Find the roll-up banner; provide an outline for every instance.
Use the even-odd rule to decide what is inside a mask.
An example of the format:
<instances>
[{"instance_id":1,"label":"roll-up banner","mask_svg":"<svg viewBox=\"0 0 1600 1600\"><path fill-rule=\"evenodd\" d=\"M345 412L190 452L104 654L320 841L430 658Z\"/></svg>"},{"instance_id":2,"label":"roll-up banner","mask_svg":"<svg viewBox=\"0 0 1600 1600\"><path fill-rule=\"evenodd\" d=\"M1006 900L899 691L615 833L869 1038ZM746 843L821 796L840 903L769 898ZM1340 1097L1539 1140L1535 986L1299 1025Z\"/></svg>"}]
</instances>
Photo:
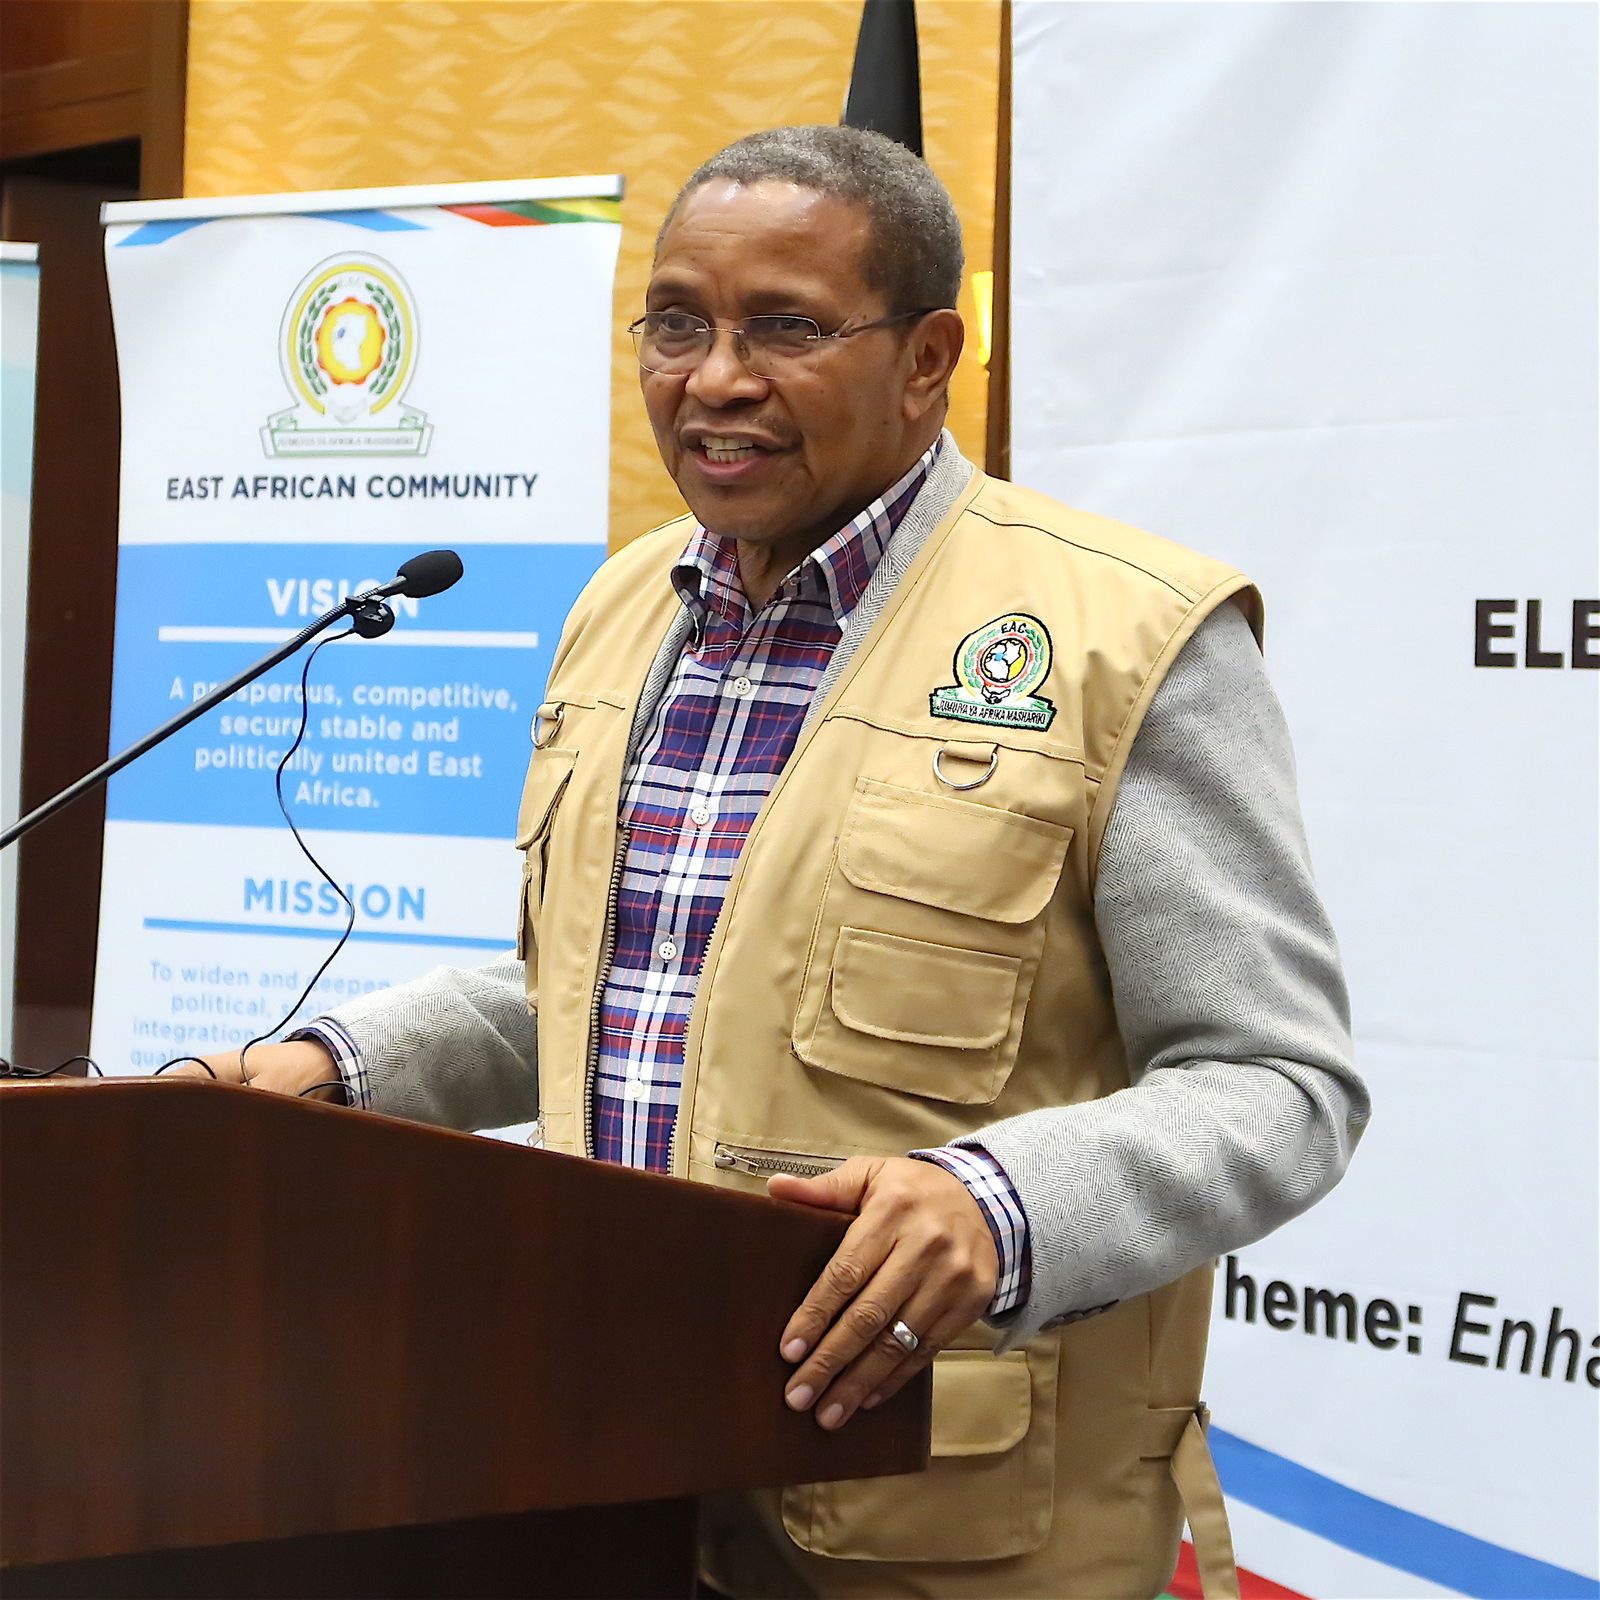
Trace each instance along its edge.
<instances>
[{"instance_id":1,"label":"roll-up banner","mask_svg":"<svg viewBox=\"0 0 1600 1600\"><path fill-rule=\"evenodd\" d=\"M1599 1594L1596 994L1596 816L1600 609L1596 564L1596 8L1560 5L1019 4L1014 17L1013 463L1019 481L1238 563L1263 585L1269 667L1290 718L1314 863L1344 950L1373 1122L1343 1185L1307 1216L1220 1263L1207 1397L1247 1595L1556 1597Z\"/></svg>"},{"instance_id":2,"label":"roll-up banner","mask_svg":"<svg viewBox=\"0 0 1600 1600\"><path fill-rule=\"evenodd\" d=\"M0 242L0 817L8 823L19 815L24 670L27 605L39 291L38 247L32 244ZM0 1057L11 1053L15 960L16 867L14 854L0 854Z\"/></svg>"},{"instance_id":3,"label":"roll-up banner","mask_svg":"<svg viewBox=\"0 0 1600 1600\"><path fill-rule=\"evenodd\" d=\"M387 581L410 555L441 546L460 553L466 573L446 594L393 601L398 623L381 639L343 638L317 655L302 695L303 651L125 771L109 792L91 1053L107 1072L149 1073L176 1056L232 1049L275 1027L333 947L348 918L343 901L302 856L280 812L274 779L305 718L305 737L282 771L281 797L308 845L357 911L351 941L316 985L300 1019L443 962L469 965L510 949L521 877L511 838L531 727L564 614L606 553L613 278L620 234L620 178L605 177L106 206L106 251L123 398L121 512L111 746L116 751L242 669L357 589Z\"/></svg>"}]
</instances>

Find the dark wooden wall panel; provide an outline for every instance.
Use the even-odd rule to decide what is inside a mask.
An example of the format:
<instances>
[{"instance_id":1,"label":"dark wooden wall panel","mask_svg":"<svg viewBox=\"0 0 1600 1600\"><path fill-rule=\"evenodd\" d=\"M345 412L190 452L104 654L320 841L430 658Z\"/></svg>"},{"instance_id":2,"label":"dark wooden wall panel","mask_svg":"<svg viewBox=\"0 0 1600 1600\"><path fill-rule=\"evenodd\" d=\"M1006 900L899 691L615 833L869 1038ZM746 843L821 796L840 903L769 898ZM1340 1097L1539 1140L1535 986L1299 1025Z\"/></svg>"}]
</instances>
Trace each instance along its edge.
<instances>
[{"instance_id":1,"label":"dark wooden wall panel","mask_svg":"<svg viewBox=\"0 0 1600 1600\"><path fill-rule=\"evenodd\" d=\"M137 138L145 145L145 194L169 196L181 192L187 0L6 0L0 7L0 162Z\"/></svg>"},{"instance_id":2,"label":"dark wooden wall panel","mask_svg":"<svg viewBox=\"0 0 1600 1600\"><path fill-rule=\"evenodd\" d=\"M103 198L132 198L132 190L25 175L4 180L5 236L39 243L41 258L39 348L22 776L22 810L36 806L104 758L107 746L116 560L120 406L98 210ZM86 1048L99 896L103 795L87 796L20 842L18 902L16 1052L20 1060L45 1065Z\"/></svg>"},{"instance_id":3,"label":"dark wooden wall panel","mask_svg":"<svg viewBox=\"0 0 1600 1600\"><path fill-rule=\"evenodd\" d=\"M5 0L0 7L0 66L6 73L27 72L70 76L88 63L108 56L140 53L147 36L147 14L153 0L93 0L89 3L74 3L70 0Z\"/></svg>"},{"instance_id":4,"label":"dark wooden wall panel","mask_svg":"<svg viewBox=\"0 0 1600 1600\"><path fill-rule=\"evenodd\" d=\"M116 564L120 410L99 211L103 201L181 194L188 8L182 0L5 0L0 6L0 236L40 245L41 296L22 778L22 808L37 804L105 758L107 743ZM103 799L91 796L43 826L20 846L14 1054L26 1063L46 1065L87 1048L99 896Z\"/></svg>"}]
</instances>

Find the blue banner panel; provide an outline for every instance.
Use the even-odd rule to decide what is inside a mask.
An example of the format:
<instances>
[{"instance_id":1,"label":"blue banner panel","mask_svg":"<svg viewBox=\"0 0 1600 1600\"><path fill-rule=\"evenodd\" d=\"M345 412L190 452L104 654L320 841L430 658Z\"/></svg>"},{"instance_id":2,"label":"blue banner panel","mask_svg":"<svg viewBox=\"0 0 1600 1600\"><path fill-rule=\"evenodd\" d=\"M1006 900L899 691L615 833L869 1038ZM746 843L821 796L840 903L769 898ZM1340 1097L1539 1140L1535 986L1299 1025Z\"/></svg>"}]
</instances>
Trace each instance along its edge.
<instances>
[{"instance_id":1,"label":"blue banner panel","mask_svg":"<svg viewBox=\"0 0 1600 1600\"><path fill-rule=\"evenodd\" d=\"M278 822L273 770L293 744L305 710L307 736L283 775L284 796L297 823L312 828L496 838L510 836L529 747L529 731L567 611L604 556L602 545L459 545L466 573L452 590L420 601L396 599L397 625L383 640L341 639L318 656L302 706L303 651L229 699L112 781L107 816L113 820L268 826ZM415 545L201 543L121 546L110 747L118 751L259 658L353 591L388 580Z\"/></svg>"}]
</instances>

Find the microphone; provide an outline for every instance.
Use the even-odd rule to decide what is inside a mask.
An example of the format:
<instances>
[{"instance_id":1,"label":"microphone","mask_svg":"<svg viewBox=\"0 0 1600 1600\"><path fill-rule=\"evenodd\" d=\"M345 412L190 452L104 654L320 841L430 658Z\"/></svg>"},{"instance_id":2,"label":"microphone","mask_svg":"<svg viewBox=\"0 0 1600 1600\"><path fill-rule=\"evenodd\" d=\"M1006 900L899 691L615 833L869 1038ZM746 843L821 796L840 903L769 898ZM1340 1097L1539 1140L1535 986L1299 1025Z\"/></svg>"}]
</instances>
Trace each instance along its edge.
<instances>
[{"instance_id":1,"label":"microphone","mask_svg":"<svg viewBox=\"0 0 1600 1600\"><path fill-rule=\"evenodd\" d=\"M127 765L284 660L333 623L348 615L359 636L373 639L389 631L395 623L392 610L383 602L386 596L401 594L422 599L454 586L464 572L459 554L449 550L432 550L410 558L397 569L397 578L385 585L350 596L254 665L224 684L24 816L0 835L0 849L7 847L70 802L103 783Z\"/></svg>"},{"instance_id":2,"label":"microphone","mask_svg":"<svg viewBox=\"0 0 1600 1600\"><path fill-rule=\"evenodd\" d=\"M442 549L424 552L402 563L397 571L403 586L393 592L416 598L430 597L451 587L462 578L464 569L460 556L452 550Z\"/></svg>"},{"instance_id":3,"label":"microphone","mask_svg":"<svg viewBox=\"0 0 1600 1600\"><path fill-rule=\"evenodd\" d=\"M362 592L356 599L364 601L402 595L414 598L425 598L441 592L453 586L463 575L463 565L458 554L450 550L441 549L421 553L399 565L397 578L385 584Z\"/></svg>"},{"instance_id":4,"label":"microphone","mask_svg":"<svg viewBox=\"0 0 1600 1600\"><path fill-rule=\"evenodd\" d=\"M400 595L416 598L427 597L449 588L462 577L463 566L459 556L451 550L432 550L412 557L399 567L397 579L350 597L344 608L352 618L353 627L364 638L375 638L387 633L394 625L394 615L385 598Z\"/></svg>"}]
</instances>

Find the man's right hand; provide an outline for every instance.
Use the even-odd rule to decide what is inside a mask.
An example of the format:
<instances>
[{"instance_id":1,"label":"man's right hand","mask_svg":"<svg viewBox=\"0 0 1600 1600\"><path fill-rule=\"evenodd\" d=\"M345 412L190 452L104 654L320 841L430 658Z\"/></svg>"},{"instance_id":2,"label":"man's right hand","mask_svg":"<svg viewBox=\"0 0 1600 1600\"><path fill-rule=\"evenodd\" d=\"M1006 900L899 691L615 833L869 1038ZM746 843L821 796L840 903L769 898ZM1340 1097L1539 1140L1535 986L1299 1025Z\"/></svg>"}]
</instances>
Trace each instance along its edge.
<instances>
[{"instance_id":1,"label":"man's right hand","mask_svg":"<svg viewBox=\"0 0 1600 1600\"><path fill-rule=\"evenodd\" d=\"M343 1102L339 1069L327 1049L314 1040L302 1039L256 1046L248 1052L247 1072L241 1068L240 1052L234 1051L202 1058L217 1082L247 1085L285 1094ZM174 1067L161 1076L207 1079L205 1069L191 1061Z\"/></svg>"}]
</instances>

